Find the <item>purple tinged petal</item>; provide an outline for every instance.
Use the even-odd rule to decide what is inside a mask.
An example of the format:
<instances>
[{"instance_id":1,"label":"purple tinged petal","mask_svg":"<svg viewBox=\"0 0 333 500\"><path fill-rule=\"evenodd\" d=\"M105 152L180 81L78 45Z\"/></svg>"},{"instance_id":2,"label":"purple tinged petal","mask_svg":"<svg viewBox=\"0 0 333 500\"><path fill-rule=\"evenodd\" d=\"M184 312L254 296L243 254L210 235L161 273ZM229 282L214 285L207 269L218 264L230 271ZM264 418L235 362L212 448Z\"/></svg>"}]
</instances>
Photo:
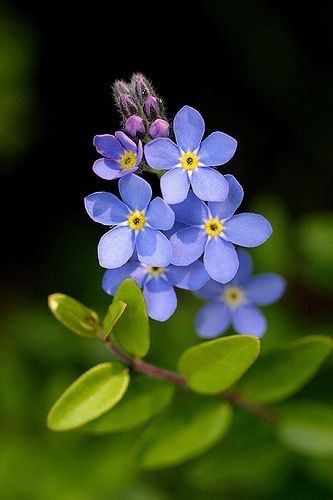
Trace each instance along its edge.
<instances>
[{"instance_id":1,"label":"purple tinged petal","mask_svg":"<svg viewBox=\"0 0 333 500\"><path fill-rule=\"evenodd\" d=\"M141 178L136 175L124 176L119 182L118 186L120 194L125 204L129 206L131 210L135 211L139 210L140 211L144 210L150 202L152 194L152 190L149 184L145 180Z\"/></svg>"},{"instance_id":2,"label":"purple tinged petal","mask_svg":"<svg viewBox=\"0 0 333 500\"><path fill-rule=\"evenodd\" d=\"M221 302L214 302L205 305L198 311L195 322L196 330L199 336L203 338L213 338L225 332L229 325L230 321L229 311L227 306Z\"/></svg>"},{"instance_id":3,"label":"purple tinged petal","mask_svg":"<svg viewBox=\"0 0 333 500\"><path fill-rule=\"evenodd\" d=\"M195 295L199 297L200 298L207 300L215 300L221 297L222 297L224 290L224 285L212 279L210 279L202 288L196 291Z\"/></svg>"},{"instance_id":4,"label":"purple tinged petal","mask_svg":"<svg viewBox=\"0 0 333 500\"><path fill-rule=\"evenodd\" d=\"M172 250L172 256L171 263L177 266L186 266L194 262L200 258L204 250L207 239L207 235L201 229L193 227L189 227L176 232L170 239Z\"/></svg>"},{"instance_id":5,"label":"purple tinged petal","mask_svg":"<svg viewBox=\"0 0 333 500\"><path fill-rule=\"evenodd\" d=\"M133 137L136 137L137 134L140 133L144 134L146 130L145 125L142 118L140 116L136 115L132 115L126 120L124 128L127 133Z\"/></svg>"},{"instance_id":6,"label":"purple tinged petal","mask_svg":"<svg viewBox=\"0 0 333 500\"><path fill-rule=\"evenodd\" d=\"M186 199L180 203L170 205L175 214L177 221L189 225L201 225L205 220L209 218L209 211L207 205L190 191Z\"/></svg>"},{"instance_id":7,"label":"purple tinged petal","mask_svg":"<svg viewBox=\"0 0 333 500\"><path fill-rule=\"evenodd\" d=\"M202 262L197 261L187 266L179 266L169 265L166 271L167 279L174 285L180 288L188 290L197 290L203 287L208 281L209 277L206 271Z\"/></svg>"},{"instance_id":8,"label":"purple tinged petal","mask_svg":"<svg viewBox=\"0 0 333 500\"><path fill-rule=\"evenodd\" d=\"M108 134L104 134L102 135L96 135L93 141L94 145L99 153L104 156L113 160L118 160L124 152L124 150L119 141L115 136Z\"/></svg>"},{"instance_id":9,"label":"purple tinged petal","mask_svg":"<svg viewBox=\"0 0 333 500\"><path fill-rule=\"evenodd\" d=\"M105 234L101 239L98 246L98 252L99 262L102 267L109 269L117 268L122 266L130 259L133 254L135 243L135 232L126 227L116 227Z\"/></svg>"},{"instance_id":10,"label":"purple tinged petal","mask_svg":"<svg viewBox=\"0 0 333 500\"><path fill-rule=\"evenodd\" d=\"M239 264L238 257L234 245L226 241L219 237L213 237L206 244L204 255L204 264L207 271L211 278L223 284L230 282L237 272Z\"/></svg>"},{"instance_id":11,"label":"purple tinged petal","mask_svg":"<svg viewBox=\"0 0 333 500\"><path fill-rule=\"evenodd\" d=\"M267 326L266 319L260 310L253 306L249 305L243 305L236 308L230 310L231 319L233 327L236 332L240 334L247 334L256 336L261 337L265 333Z\"/></svg>"},{"instance_id":12,"label":"purple tinged petal","mask_svg":"<svg viewBox=\"0 0 333 500\"><path fill-rule=\"evenodd\" d=\"M235 276L232 280L232 284L238 285L236 284L242 285L246 283L249 279L253 268L252 259L249 253L245 250L241 248L238 248L237 251L239 262L239 267L237 272Z\"/></svg>"},{"instance_id":13,"label":"purple tinged petal","mask_svg":"<svg viewBox=\"0 0 333 500\"><path fill-rule=\"evenodd\" d=\"M151 201L147 210L146 214L146 218L149 225L155 229L164 230L169 230L173 227L175 219L175 215L171 208L167 204L162 198L158 197Z\"/></svg>"},{"instance_id":14,"label":"purple tinged petal","mask_svg":"<svg viewBox=\"0 0 333 500\"><path fill-rule=\"evenodd\" d=\"M256 305L268 305L273 303L280 299L284 292L285 291L286 283L285 281L280 275L272 273L266 273L253 277L244 288L246 296L246 298Z\"/></svg>"},{"instance_id":15,"label":"purple tinged petal","mask_svg":"<svg viewBox=\"0 0 333 500\"><path fill-rule=\"evenodd\" d=\"M152 138L165 137L169 137L170 130L170 126L168 122L166 120L160 119L156 119L150 126L149 130L149 134Z\"/></svg>"},{"instance_id":16,"label":"purple tinged petal","mask_svg":"<svg viewBox=\"0 0 333 500\"><path fill-rule=\"evenodd\" d=\"M225 201L221 202L209 202L208 205L210 209L213 216L222 219L227 219L231 217L240 205L243 199L244 193L243 189L239 183L234 176L228 174L224 176L224 177L228 184L229 188L228 195Z\"/></svg>"},{"instance_id":17,"label":"purple tinged petal","mask_svg":"<svg viewBox=\"0 0 333 500\"><path fill-rule=\"evenodd\" d=\"M106 180L113 180L119 178L123 175L120 166L115 160L103 159L96 160L93 166L93 170L95 174L102 178Z\"/></svg>"},{"instance_id":18,"label":"purple tinged petal","mask_svg":"<svg viewBox=\"0 0 333 500\"><path fill-rule=\"evenodd\" d=\"M229 188L228 183L222 174L212 168L208 167L200 167L192 172L191 182L192 188L196 196L202 200L209 201L223 201L227 199Z\"/></svg>"},{"instance_id":19,"label":"purple tinged petal","mask_svg":"<svg viewBox=\"0 0 333 500\"><path fill-rule=\"evenodd\" d=\"M215 166L222 165L229 161L235 153L237 146L237 141L233 138L225 133L219 132L214 132L208 136L202 143L198 154L201 162L205 165L210 166Z\"/></svg>"},{"instance_id":20,"label":"purple tinged petal","mask_svg":"<svg viewBox=\"0 0 333 500\"><path fill-rule=\"evenodd\" d=\"M144 149L145 158L149 166L155 169L162 170L168 170L179 164L180 160L181 153L178 146L169 138L157 138L147 144Z\"/></svg>"},{"instance_id":21,"label":"purple tinged petal","mask_svg":"<svg viewBox=\"0 0 333 500\"><path fill-rule=\"evenodd\" d=\"M169 240L159 231L146 227L144 229L140 230L136 240L136 247L139 261L146 265L160 267L166 267L170 263L171 257L171 246Z\"/></svg>"},{"instance_id":22,"label":"purple tinged petal","mask_svg":"<svg viewBox=\"0 0 333 500\"><path fill-rule=\"evenodd\" d=\"M205 130L205 124L200 112L189 106L184 106L176 115L174 119L173 126L174 131L177 143L184 152L194 151L199 147Z\"/></svg>"},{"instance_id":23,"label":"purple tinged petal","mask_svg":"<svg viewBox=\"0 0 333 500\"><path fill-rule=\"evenodd\" d=\"M139 265L139 262L129 262L118 268L112 269L108 269L104 274L102 282L102 287L105 292L112 296L116 293L117 289L122 282L128 277L132 274Z\"/></svg>"},{"instance_id":24,"label":"purple tinged petal","mask_svg":"<svg viewBox=\"0 0 333 500\"><path fill-rule=\"evenodd\" d=\"M224 223L224 233L227 239L235 244L246 247L255 247L264 243L272 234L272 228L267 219L260 215L251 213L243 213L234 216Z\"/></svg>"},{"instance_id":25,"label":"purple tinged petal","mask_svg":"<svg viewBox=\"0 0 333 500\"><path fill-rule=\"evenodd\" d=\"M142 160L143 154L143 146L141 140L139 140L138 143L137 149L137 153L135 165L136 169L139 166Z\"/></svg>"},{"instance_id":26,"label":"purple tinged petal","mask_svg":"<svg viewBox=\"0 0 333 500\"><path fill-rule=\"evenodd\" d=\"M129 213L127 206L114 195L106 192L96 192L86 197L84 200L85 207L88 214L94 221L106 225L115 225L120 223L126 221Z\"/></svg>"},{"instance_id":27,"label":"purple tinged petal","mask_svg":"<svg viewBox=\"0 0 333 500\"><path fill-rule=\"evenodd\" d=\"M134 153L138 152L137 151L137 146L133 140L128 137L125 133L121 131L118 131L114 133L116 137L123 147L125 151L130 151Z\"/></svg>"},{"instance_id":28,"label":"purple tinged petal","mask_svg":"<svg viewBox=\"0 0 333 500\"><path fill-rule=\"evenodd\" d=\"M187 197L189 190L190 182L187 174L185 170L181 168L174 168L167 172L163 175L160 182L161 190L164 200L169 204L175 204L183 201Z\"/></svg>"},{"instance_id":29,"label":"purple tinged petal","mask_svg":"<svg viewBox=\"0 0 333 500\"><path fill-rule=\"evenodd\" d=\"M143 292L146 303L149 316L158 321L166 321L175 312L177 305L177 298L172 285L162 278L152 278L145 283Z\"/></svg>"}]
</instances>

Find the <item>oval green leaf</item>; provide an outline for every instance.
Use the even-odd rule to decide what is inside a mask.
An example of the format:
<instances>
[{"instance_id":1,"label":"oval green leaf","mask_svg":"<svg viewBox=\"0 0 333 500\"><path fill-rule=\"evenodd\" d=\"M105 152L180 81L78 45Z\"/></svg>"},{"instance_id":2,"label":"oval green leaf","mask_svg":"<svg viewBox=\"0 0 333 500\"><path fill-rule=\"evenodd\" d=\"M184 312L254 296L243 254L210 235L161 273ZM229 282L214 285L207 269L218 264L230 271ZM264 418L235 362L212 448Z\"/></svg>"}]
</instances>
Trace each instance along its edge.
<instances>
[{"instance_id":1,"label":"oval green leaf","mask_svg":"<svg viewBox=\"0 0 333 500\"><path fill-rule=\"evenodd\" d=\"M60 293L56 293L48 296L48 304L51 311L58 321L66 327L77 334L92 339L96 339L99 323L98 315L92 310L81 304L81 303L70 297Z\"/></svg>"},{"instance_id":2,"label":"oval green leaf","mask_svg":"<svg viewBox=\"0 0 333 500\"><path fill-rule=\"evenodd\" d=\"M253 401L260 403L269 403L276 402L288 397L296 392L310 380L316 373L325 359L328 357L332 349L332 341L329 337L321 336L311 336L298 339L277 350L268 353L260 357L256 363L239 383L236 388L241 394Z\"/></svg>"},{"instance_id":3,"label":"oval green leaf","mask_svg":"<svg viewBox=\"0 0 333 500\"><path fill-rule=\"evenodd\" d=\"M145 356L149 350L150 344L149 321L145 301L142 293L138 285L131 279L127 279L119 286L114 299L116 301L121 301L128 304L124 312L113 327L113 335L119 345L130 354L139 357Z\"/></svg>"},{"instance_id":4,"label":"oval green leaf","mask_svg":"<svg viewBox=\"0 0 333 500\"><path fill-rule=\"evenodd\" d=\"M313 401L293 401L280 408L279 415L280 418L276 428L277 435L284 445L293 450L300 453L321 457L333 457L333 407L326 404Z\"/></svg>"},{"instance_id":5,"label":"oval green leaf","mask_svg":"<svg viewBox=\"0 0 333 500\"><path fill-rule=\"evenodd\" d=\"M103 333L104 331L103 340L105 340L112 333L112 329L123 313L127 306L128 305L120 300L113 300L108 309L108 311L103 321Z\"/></svg>"},{"instance_id":6,"label":"oval green leaf","mask_svg":"<svg viewBox=\"0 0 333 500\"><path fill-rule=\"evenodd\" d=\"M120 363L114 362L115 363L106 362L98 365L92 368L79 377L60 397L50 410L47 419L47 424L50 429L54 431L65 431L79 427L92 420L100 416L109 410L119 402L125 393L129 382L129 378L128 369Z\"/></svg>"},{"instance_id":7,"label":"oval green leaf","mask_svg":"<svg viewBox=\"0 0 333 500\"><path fill-rule=\"evenodd\" d=\"M179 366L181 373L185 376L188 386L193 390L199 393L206 394L216 394L226 389L235 383L253 363L256 359L259 353L260 347L260 342L256 337L248 335L237 336L221 338L203 343L187 350L180 359Z\"/></svg>"}]
</instances>

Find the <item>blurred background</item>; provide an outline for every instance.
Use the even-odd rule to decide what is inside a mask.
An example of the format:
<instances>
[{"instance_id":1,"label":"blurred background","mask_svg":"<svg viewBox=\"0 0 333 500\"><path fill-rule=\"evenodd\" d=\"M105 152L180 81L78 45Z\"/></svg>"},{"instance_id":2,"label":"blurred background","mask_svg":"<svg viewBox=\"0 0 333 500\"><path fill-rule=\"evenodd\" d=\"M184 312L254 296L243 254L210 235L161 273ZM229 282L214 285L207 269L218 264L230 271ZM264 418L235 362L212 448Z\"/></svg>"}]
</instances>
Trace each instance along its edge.
<instances>
[{"instance_id":1,"label":"blurred background","mask_svg":"<svg viewBox=\"0 0 333 500\"><path fill-rule=\"evenodd\" d=\"M92 173L91 167L97 156L91 141L96 133L112 133L119 124L109 85L117 78L128 79L133 71L142 71L153 81L158 93L165 99L170 118L186 103L197 108L205 118L208 132L220 129L239 140L237 154L222 170L234 174L245 188L244 208L259 211L271 220L275 233L268 243L252 252L256 271L276 271L286 276L289 288L281 303L266 309L269 325L262 347L267 350L284 341L308 334L332 334L333 216L330 210L332 178L332 76L330 44L332 20L330 3L320 2L301 8L288 2L213 0L209 2L125 3L117 7L112 2L74 6L64 2L14 2L0 2L0 166L3 220L1 297L0 366L1 445L0 450L0 497L5 499L98 500L102 499L155 500L187 497L211 499L287 498L298 499L333 498L333 460L302 456L280 447L268 428L259 427L255 420L240 413L228 437L207 454L180 467L143 474L129 459L127 450L140 431L94 438L80 433L53 434L45 428L45 417L51 404L74 378L97 362L109 359L102 349L63 330L47 310L47 294L61 291L102 312L111 300L99 288L103 271L97 266L96 245L104 230L85 216L82 197L96 190L115 189ZM180 308L166 324L153 323L151 360L175 369L177 357L186 347L198 341L189 319L201 303L187 294L180 294ZM332 362L300 394L332 403Z\"/></svg>"}]
</instances>

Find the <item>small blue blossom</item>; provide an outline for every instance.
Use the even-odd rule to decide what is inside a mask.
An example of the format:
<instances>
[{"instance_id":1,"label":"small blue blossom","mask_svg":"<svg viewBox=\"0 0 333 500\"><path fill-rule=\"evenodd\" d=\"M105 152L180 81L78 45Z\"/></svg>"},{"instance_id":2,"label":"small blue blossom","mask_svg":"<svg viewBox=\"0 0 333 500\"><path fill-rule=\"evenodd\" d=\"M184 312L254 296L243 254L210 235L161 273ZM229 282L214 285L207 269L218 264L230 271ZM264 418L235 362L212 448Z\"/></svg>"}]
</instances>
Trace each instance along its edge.
<instances>
[{"instance_id":1,"label":"small blue blossom","mask_svg":"<svg viewBox=\"0 0 333 500\"><path fill-rule=\"evenodd\" d=\"M171 205L177 221L187 226L171 236L170 241L172 248L172 258L171 263L178 266L186 266L200 258L202 254L205 268L212 279L224 284L232 280L238 270L239 262L237 253L234 245L249 247L255 247L265 242L272 233L271 225L263 216L251 213L242 213L234 216L234 213L241 203L243 198L243 189L232 175L226 175L225 179L229 187L227 199L223 202L208 202L208 205L199 199L190 191L186 200L178 204Z\"/></svg>"},{"instance_id":2,"label":"small blue blossom","mask_svg":"<svg viewBox=\"0 0 333 500\"><path fill-rule=\"evenodd\" d=\"M233 280L225 285L210 280L205 286L196 293L199 297L211 301L199 310L196 317L196 329L200 337L207 338L212 338L224 333L231 323L234 330L240 334L249 334L261 337L265 332L267 327L266 318L256 306L271 304L279 300L284 292L286 284L284 279L279 274L267 273L251 277L252 269L251 257L244 249L238 249L239 268Z\"/></svg>"},{"instance_id":3,"label":"small blue blossom","mask_svg":"<svg viewBox=\"0 0 333 500\"><path fill-rule=\"evenodd\" d=\"M186 267L178 267L171 265L164 267L154 267L146 265L136 261L132 261L117 269L110 269L105 272L102 285L104 290L110 295L114 295L121 282L129 276L133 278L143 290L143 294L145 299L149 316L153 319L160 321L166 321L174 312L177 306L177 299L173 286L192 291L200 289L208 281L209 277L202 263L198 261Z\"/></svg>"},{"instance_id":4,"label":"small blue blossom","mask_svg":"<svg viewBox=\"0 0 333 500\"><path fill-rule=\"evenodd\" d=\"M132 256L135 250L139 261L149 266L167 266L171 259L171 246L169 240L160 230L168 230L173 227L175 218L174 213L162 198L157 197L151 201L152 189L146 181L134 174L120 179L118 186L122 201L112 194L107 192L98 192L85 197L85 207L90 217L96 222L109 226L115 226L102 237L98 246L98 252L99 262L102 267L110 269L117 268L124 265Z\"/></svg>"},{"instance_id":5,"label":"small blue blossom","mask_svg":"<svg viewBox=\"0 0 333 500\"><path fill-rule=\"evenodd\" d=\"M176 115L173 123L173 127L177 144L168 138L158 138L146 144L144 152L146 160L150 167L160 170L169 170L161 177L161 189L163 197L168 203L173 204L181 202L186 199L190 186L198 198L207 201L224 201L228 194L228 185L224 177L217 171L211 167L222 165L230 160L236 151L237 141L225 133L215 131L202 141L205 129L205 123L200 113L191 107L185 105Z\"/></svg>"},{"instance_id":6,"label":"small blue blossom","mask_svg":"<svg viewBox=\"0 0 333 500\"><path fill-rule=\"evenodd\" d=\"M141 141L138 142L138 145L123 132L119 131L112 135L107 134L101 135L96 135L94 138L94 144L97 150L105 158L101 158L96 161L93 166L93 171L100 177L107 180L111 180L120 178L137 170L142 159L143 154L143 150Z\"/></svg>"}]
</instances>

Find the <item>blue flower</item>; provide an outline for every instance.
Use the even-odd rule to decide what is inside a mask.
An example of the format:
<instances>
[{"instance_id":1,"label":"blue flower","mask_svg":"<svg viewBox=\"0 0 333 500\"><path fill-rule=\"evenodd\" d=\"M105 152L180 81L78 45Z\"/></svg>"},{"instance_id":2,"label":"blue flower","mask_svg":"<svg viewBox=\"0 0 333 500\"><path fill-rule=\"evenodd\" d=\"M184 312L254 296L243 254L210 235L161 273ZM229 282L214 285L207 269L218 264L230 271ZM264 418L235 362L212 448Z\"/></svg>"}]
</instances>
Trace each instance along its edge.
<instances>
[{"instance_id":1,"label":"blue flower","mask_svg":"<svg viewBox=\"0 0 333 500\"><path fill-rule=\"evenodd\" d=\"M142 159L143 153L142 143L139 140L138 146L124 133L119 131L112 135L107 134L101 135L96 135L94 138L94 144L98 152L106 158L99 158L94 164L93 167L94 172L100 177L107 180L111 180L120 178L137 170Z\"/></svg>"},{"instance_id":2,"label":"blue flower","mask_svg":"<svg viewBox=\"0 0 333 500\"><path fill-rule=\"evenodd\" d=\"M161 189L163 197L168 203L173 204L181 202L186 199L190 185L198 198L207 201L224 201L228 194L228 185L224 177L212 167L222 165L230 160L234 154L237 146L237 141L228 135L221 132L213 132L201 143L205 128L205 123L200 113L191 107L185 106L176 114L173 124L177 145L170 138L158 138L148 143L145 147L145 158L150 167L161 170L170 170L161 177Z\"/></svg>"},{"instance_id":3,"label":"blue flower","mask_svg":"<svg viewBox=\"0 0 333 500\"><path fill-rule=\"evenodd\" d=\"M251 277L252 269L252 262L248 253L242 249L238 249L239 269L233 280L225 285L210 280L203 288L196 293L199 297L211 301L199 310L196 317L196 329L200 337L212 338L224 333L231 323L234 330L240 334L250 334L260 337L265 333L267 325L265 317L256 306L272 304L280 298L284 292L286 284L284 279L279 274L267 273Z\"/></svg>"},{"instance_id":4,"label":"blue flower","mask_svg":"<svg viewBox=\"0 0 333 500\"><path fill-rule=\"evenodd\" d=\"M105 272L102 285L104 290L110 295L114 295L118 287L124 279L130 276L134 279L143 290L143 294L145 299L149 316L153 319L160 321L166 321L174 312L177 306L177 299L173 286L188 290L198 290L208 281L209 277L202 263L198 261L186 267L178 267L171 265L164 267L154 267L146 265L136 261L137 262L130 262L117 269L110 269Z\"/></svg>"},{"instance_id":5,"label":"blue flower","mask_svg":"<svg viewBox=\"0 0 333 500\"><path fill-rule=\"evenodd\" d=\"M228 198L223 202L210 202L206 204L190 192L186 200L180 203L171 206L176 216L177 221L191 227L181 229L171 236L170 241L173 253L171 263L175 265L184 266L188 265L204 255L204 265L211 278L221 283L227 283L235 276L239 263L237 254L234 244L246 247L255 247L265 242L272 233L271 225L263 216L251 213L244 213L233 215L243 199L243 189L232 175L225 175L229 188Z\"/></svg>"},{"instance_id":6,"label":"blue flower","mask_svg":"<svg viewBox=\"0 0 333 500\"><path fill-rule=\"evenodd\" d=\"M102 267L113 269L124 265L132 256L136 249L139 261L150 266L167 266L171 259L171 246L169 240L158 230L167 230L173 227L175 217L173 212L163 199L158 197L151 201L152 191L150 185L143 179L135 175L130 175L120 179L118 187L123 201L119 200L115 195L105 192L98 192L85 197L85 207L90 217L97 222L109 226L115 226L101 238L98 247L99 262Z\"/></svg>"}]
</instances>

